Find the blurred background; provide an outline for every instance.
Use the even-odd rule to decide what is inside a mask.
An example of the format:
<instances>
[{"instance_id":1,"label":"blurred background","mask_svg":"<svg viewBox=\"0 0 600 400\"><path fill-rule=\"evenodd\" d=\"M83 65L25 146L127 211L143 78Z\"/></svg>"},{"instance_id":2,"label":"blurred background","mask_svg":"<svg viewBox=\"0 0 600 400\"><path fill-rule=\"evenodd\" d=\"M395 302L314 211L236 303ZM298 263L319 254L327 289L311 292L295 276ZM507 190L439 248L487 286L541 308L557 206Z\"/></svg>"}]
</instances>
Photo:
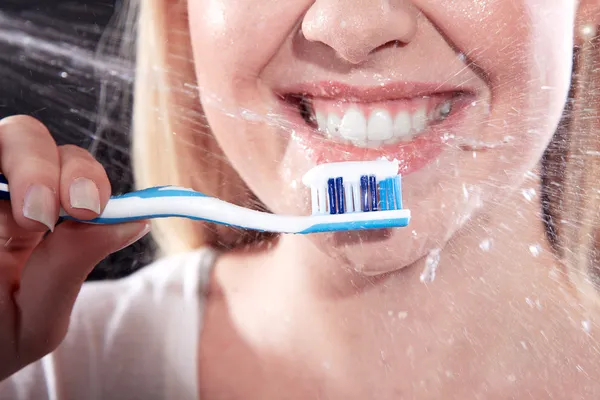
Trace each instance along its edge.
<instances>
[{"instance_id":1,"label":"blurred background","mask_svg":"<svg viewBox=\"0 0 600 400\"><path fill-rule=\"evenodd\" d=\"M49 1L45 0L1 0L0 8L0 118L16 114L32 115L46 124L59 144L72 143L88 149L105 165L112 183L114 194L126 192L133 187L129 160L129 133L130 107L128 90L132 86L131 61L117 56L97 55L97 48L106 46L113 38L105 34L107 25L122 2L118 0ZM90 276L90 280L120 278L140 268L151 260L153 246L149 238L112 256L99 265ZM100 104L112 104L108 114L98 112ZM102 79L107 76L116 77L120 79Z\"/></svg>"}]
</instances>

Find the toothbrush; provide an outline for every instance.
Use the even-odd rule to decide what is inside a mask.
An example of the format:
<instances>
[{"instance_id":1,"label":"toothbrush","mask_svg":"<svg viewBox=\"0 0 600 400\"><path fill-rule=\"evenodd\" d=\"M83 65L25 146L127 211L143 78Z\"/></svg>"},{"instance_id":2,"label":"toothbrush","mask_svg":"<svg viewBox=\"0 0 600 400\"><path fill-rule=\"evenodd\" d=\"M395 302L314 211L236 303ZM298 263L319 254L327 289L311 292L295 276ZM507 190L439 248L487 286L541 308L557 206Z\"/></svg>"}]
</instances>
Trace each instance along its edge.
<instances>
[{"instance_id":1,"label":"toothbrush","mask_svg":"<svg viewBox=\"0 0 600 400\"><path fill-rule=\"evenodd\" d=\"M278 215L244 208L189 189L172 186L156 187L111 197L102 214L95 219L87 221L76 220L61 209L60 219L95 224L115 224L146 219L176 217L181 217L227 225L246 229L281 233L304 234L324 232L404 227L410 223L411 211L402 207L401 177L398 173L398 161L376 160L377 161L332 163L318 165L306 173L302 179L305 186L311 188L312 216L294 216ZM11 200L8 182L4 176L0 174L0 200Z\"/></svg>"}]
</instances>

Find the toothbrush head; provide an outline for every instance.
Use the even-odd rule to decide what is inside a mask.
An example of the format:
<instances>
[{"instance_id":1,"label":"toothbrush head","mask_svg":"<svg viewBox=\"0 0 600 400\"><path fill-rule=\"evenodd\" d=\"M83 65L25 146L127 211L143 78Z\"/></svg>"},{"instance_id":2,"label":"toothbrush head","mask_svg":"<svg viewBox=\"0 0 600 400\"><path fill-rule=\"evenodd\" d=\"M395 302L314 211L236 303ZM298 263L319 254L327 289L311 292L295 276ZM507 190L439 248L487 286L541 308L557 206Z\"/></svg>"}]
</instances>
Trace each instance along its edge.
<instances>
[{"instance_id":1,"label":"toothbrush head","mask_svg":"<svg viewBox=\"0 0 600 400\"><path fill-rule=\"evenodd\" d=\"M322 164L311 169L303 178L303 183L311 189L312 215L356 213L399 210L403 209L402 198L401 177L398 173L398 162L383 160L363 162L345 162Z\"/></svg>"}]
</instances>

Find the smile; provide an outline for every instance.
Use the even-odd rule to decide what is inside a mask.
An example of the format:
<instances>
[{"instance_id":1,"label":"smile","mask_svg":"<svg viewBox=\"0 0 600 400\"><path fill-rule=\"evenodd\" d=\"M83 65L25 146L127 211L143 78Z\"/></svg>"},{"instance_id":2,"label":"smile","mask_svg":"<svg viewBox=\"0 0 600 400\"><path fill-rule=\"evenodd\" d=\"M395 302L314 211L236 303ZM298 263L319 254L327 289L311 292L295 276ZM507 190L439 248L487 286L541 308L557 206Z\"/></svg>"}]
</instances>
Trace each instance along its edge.
<instances>
[{"instance_id":1,"label":"smile","mask_svg":"<svg viewBox=\"0 0 600 400\"><path fill-rule=\"evenodd\" d=\"M363 161L384 157L401 161L400 173L407 174L421 168L437 157L442 150L444 138L456 128L467 105L472 103L475 94L453 88L445 88L441 85L401 84L364 89L337 84L325 83L301 88L295 92L288 92L280 96L286 109L286 118L291 119L294 126L295 139L312 155L315 162Z\"/></svg>"},{"instance_id":2,"label":"smile","mask_svg":"<svg viewBox=\"0 0 600 400\"><path fill-rule=\"evenodd\" d=\"M306 122L314 126L329 139L361 147L377 148L383 146L403 142L409 142L421 133L427 130L430 125L444 120L450 115L452 108L452 100L446 96L439 96L371 103L361 103L334 101L323 99L302 98L300 105L301 112Z\"/></svg>"}]
</instances>

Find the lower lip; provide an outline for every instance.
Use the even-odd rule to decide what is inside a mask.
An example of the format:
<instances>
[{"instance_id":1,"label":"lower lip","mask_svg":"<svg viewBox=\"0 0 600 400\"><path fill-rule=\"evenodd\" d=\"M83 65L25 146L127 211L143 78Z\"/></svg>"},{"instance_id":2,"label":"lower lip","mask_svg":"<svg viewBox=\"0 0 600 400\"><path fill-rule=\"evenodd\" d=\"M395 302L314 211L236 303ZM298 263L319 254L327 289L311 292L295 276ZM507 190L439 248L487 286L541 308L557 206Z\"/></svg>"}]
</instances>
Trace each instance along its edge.
<instances>
[{"instance_id":1,"label":"lower lip","mask_svg":"<svg viewBox=\"0 0 600 400\"><path fill-rule=\"evenodd\" d=\"M302 148L314 163L318 164L347 161L366 161L384 158L391 160L399 160L399 174L408 175L423 168L438 158L445 146L445 138L448 134L456 131L464 119L468 105L474 101L474 97L470 95L463 95L453 103L453 112L444 120L431 125L409 142L400 142L383 146L379 148L364 148L344 143L337 142L327 137L309 125L302 117L297 107L290 107L289 103L281 100L284 117L293 125L292 139Z\"/></svg>"}]
</instances>

